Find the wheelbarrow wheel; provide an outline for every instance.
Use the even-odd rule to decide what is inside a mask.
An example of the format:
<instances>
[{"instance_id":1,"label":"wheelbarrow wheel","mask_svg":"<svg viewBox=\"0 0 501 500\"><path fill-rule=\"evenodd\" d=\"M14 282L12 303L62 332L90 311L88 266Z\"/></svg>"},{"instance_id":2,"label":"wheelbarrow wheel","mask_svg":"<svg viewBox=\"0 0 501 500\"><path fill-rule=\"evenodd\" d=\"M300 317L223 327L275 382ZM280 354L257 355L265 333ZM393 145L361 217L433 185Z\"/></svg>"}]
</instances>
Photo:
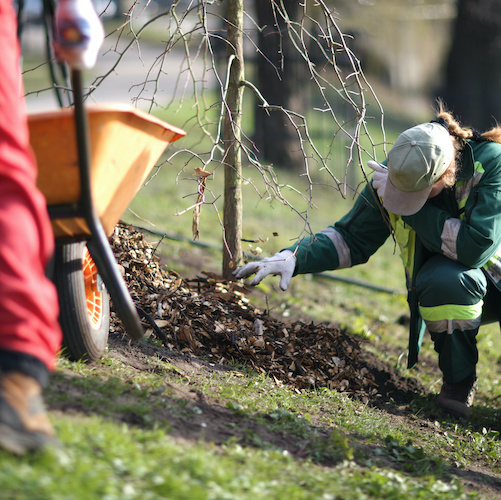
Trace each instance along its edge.
<instances>
[{"instance_id":1,"label":"wheelbarrow wheel","mask_svg":"<svg viewBox=\"0 0 501 500\"><path fill-rule=\"evenodd\" d=\"M55 282L59 297L60 311L60 316L59 320L63 331L63 351L71 360L81 360L94 361L100 358L106 349L109 334L110 316L110 300L109 295L100 277L96 266L84 242L78 242L60 246L56 248L55 269Z\"/></svg>"}]
</instances>

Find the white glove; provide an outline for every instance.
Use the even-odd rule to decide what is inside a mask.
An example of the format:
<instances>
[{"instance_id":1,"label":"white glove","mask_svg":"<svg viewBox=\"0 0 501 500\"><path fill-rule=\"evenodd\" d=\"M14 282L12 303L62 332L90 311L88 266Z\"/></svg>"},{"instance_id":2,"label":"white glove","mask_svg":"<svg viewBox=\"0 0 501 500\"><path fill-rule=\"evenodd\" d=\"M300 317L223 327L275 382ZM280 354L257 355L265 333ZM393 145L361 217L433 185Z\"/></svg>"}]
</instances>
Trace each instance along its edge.
<instances>
[{"instance_id":1,"label":"white glove","mask_svg":"<svg viewBox=\"0 0 501 500\"><path fill-rule=\"evenodd\" d=\"M60 0L56 13L56 26L53 45L58 60L68 63L71 68L80 70L92 68L95 64L98 52L104 39L104 30L100 20L95 10L91 0Z\"/></svg>"},{"instance_id":2,"label":"white glove","mask_svg":"<svg viewBox=\"0 0 501 500\"><path fill-rule=\"evenodd\" d=\"M255 273L256 275L249 284L256 285L260 283L264 277L271 274L281 276L280 284L280 288L285 291L288 287L292 276L294 272L296 263L296 258L292 251L288 250L283 250L270 257L257 261L249 262L232 273L237 279L246 278Z\"/></svg>"},{"instance_id":3,"label":"white glove","mask_svg":"<svg viewBox=\"0 0 501 500\"><path fill-rule=\"evenodd\" d=\"M367 164L370 168L374 170L374 173L372 179L372 184L374 188L380 197L383 198L388 178L388 172L387 168L383 165L377 162L373 161L368 161Z\"/></svg>"}]
</instances>

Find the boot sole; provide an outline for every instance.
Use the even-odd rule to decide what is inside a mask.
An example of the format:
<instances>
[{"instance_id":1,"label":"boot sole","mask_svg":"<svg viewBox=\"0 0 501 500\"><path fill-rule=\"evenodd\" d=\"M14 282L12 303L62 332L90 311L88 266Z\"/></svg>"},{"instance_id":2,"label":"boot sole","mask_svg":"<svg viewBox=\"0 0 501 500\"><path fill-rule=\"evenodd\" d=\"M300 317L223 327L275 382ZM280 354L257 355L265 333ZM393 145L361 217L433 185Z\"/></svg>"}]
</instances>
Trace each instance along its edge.
<instances>
[{"instance_id":1,"label":"boot sole","mask_svg":"<svg viewBox=\"0 0 501 500\"><path fill-rule=\"evenodd\" d=\"M457 401L451 400L442 401L439 399L437 399L437 404L439 408L452 415L456 417L462 418L468 420L469 420L472 412L472 408L467 406L463 403Z\"/></svg>"},{"instance_id":2,"label":"boot sole","mask_svg":"<svg viewBox=\"0 0 501 500\"><path fill-rule=\"evenodd\" d=\"M40 433L21 431L16 430L4 424L0 424L0 447L14 454L19 455L43 449L44 448L49 445L57 445L58 443L57 438Z\"/></svg>"}]
</instances>

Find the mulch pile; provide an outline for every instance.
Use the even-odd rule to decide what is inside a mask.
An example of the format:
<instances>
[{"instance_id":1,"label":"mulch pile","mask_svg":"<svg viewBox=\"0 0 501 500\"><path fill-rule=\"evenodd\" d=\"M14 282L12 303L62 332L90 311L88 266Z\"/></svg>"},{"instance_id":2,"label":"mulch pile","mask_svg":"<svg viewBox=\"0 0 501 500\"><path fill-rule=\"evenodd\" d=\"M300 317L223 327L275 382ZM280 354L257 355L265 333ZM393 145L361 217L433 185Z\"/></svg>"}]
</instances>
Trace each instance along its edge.
<instances>
[{"instance_id":1,"label":"mulch pile","mask_svg":"<svg viewBox=\"0 0 501 500\"><path fill-rule=\"evenodd\" d=\"M216 275L207 273L192 280L186 280L174 272L161 267L153 247L140 232L129 226L118 224L111 241L116 258L123 268L126 282L144 322L148 334L160 340L167 348L221 364L236 362L273 377L277 383L291 385L298 390L314 387L325 387L353 395L367 401L377 398L382 386L361 355L362 350L357 340L332 325L298 322L285 323L272 318L252 305L246 297L246 289L239 283L225 281ZM124 329L114 313L112 319L112 332L120 333Z\"/></svg>"}]
</instances>

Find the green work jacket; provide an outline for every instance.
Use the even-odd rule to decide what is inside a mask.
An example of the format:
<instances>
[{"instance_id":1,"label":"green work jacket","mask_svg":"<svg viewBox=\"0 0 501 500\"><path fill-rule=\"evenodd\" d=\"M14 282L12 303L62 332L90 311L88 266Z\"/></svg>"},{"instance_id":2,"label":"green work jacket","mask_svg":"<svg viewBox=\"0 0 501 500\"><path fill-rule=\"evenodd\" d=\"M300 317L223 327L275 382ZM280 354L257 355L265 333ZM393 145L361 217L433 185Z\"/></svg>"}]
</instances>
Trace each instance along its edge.
<instances>
[{"instance_id":1,"label":"green work jacket","mask_svg":"<svg viewBox=\"0 0 501 500\"><path fill-rule=\"evenodd\" d=\"M381 204L370 184L366 185L358 197L352 209L335 224L289 248L296 253L297 261L295 274L313 273L350 267L366 262L393 232L405 269L411 320L410 325L408 367L416 365L425 329L425 325L419 311L415 285L416 277L424 262L433 255L440 254L457 261L470 268L482 268L490 280L501 290L501 145L493 142L467 140L464 146L459 162L458 180L453 188L444 190L437 196L429 200L419 212L411 216L399 216L387 212Z\"/></svg>"}]
</instances>

